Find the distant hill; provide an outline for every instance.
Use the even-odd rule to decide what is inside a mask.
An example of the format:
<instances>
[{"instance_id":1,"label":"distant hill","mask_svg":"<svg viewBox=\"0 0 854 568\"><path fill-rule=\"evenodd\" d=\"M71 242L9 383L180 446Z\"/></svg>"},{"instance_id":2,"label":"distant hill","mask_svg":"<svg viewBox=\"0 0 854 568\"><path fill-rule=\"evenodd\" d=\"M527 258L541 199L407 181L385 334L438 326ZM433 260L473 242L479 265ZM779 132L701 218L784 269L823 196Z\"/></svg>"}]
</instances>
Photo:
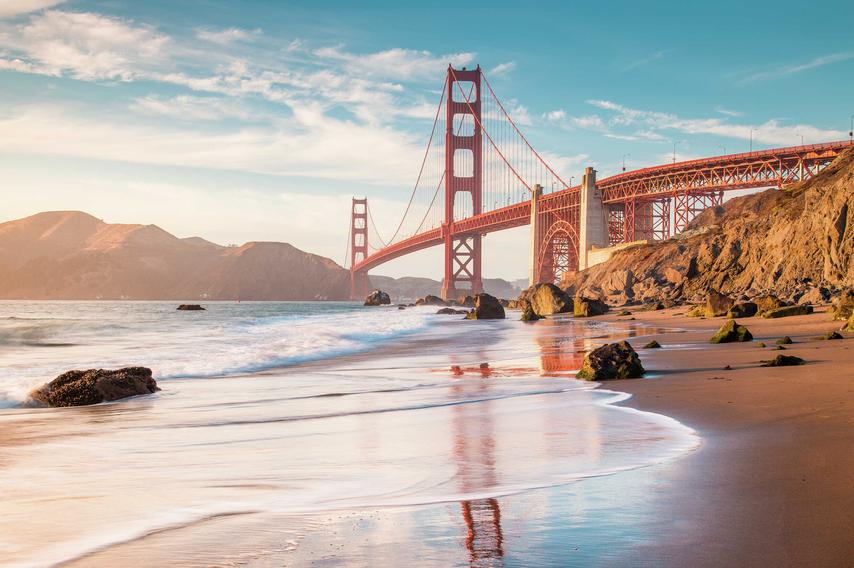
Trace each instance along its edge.
<instances>
[{"instance_id":1,"label":"distant hill","mask_svg":"<svg viewBox=\"0 0 854 568\"><path fill-rule=\"evenodd\" d=\"M277 300L347 299L349 295L349 272L329 259L302 251L289 244L272 242L251 242L239 247L223 247L197 237L180 239L154 225L108 224L83 212L64 211L41 213L22 219L0 224L0 299L218 299Z\"/></svg>"},{"instance_id":2,"label":"distant hill","mask_svg":"<svg viewBox=\"0 0 854 568\"><path fill-rule=\"evenodd\" d=\"M394 278L386 276L370 275L370 280L374 288L378 288L388 293L395 302L412 301L430 294L439 295L441 288L441 281L424 278L410 277ZM504 279L484 279L483 281L485 292L500 298L516 298L522 290Z\"/></svg>"}]
</instances>

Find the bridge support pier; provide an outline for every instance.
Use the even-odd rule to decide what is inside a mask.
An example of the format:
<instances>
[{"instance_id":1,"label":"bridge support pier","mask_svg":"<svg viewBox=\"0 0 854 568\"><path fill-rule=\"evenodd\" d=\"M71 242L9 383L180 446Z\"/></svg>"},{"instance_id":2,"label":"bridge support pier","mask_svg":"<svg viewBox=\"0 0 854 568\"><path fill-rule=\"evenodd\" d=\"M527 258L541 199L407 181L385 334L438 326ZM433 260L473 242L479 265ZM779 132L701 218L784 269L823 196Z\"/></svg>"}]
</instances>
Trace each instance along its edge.
<instances>
[{"instance_id":1,"label":"bridge support pier","mask_svg":"<svg viewBox=\"0 0 854 568\"><path fill-rule=\"evenodd\" d=\"M370 286L366 271L356 271L354 267L359 262L367 258L368 254L368 229L367 225L368 209L367 198L359 199L354 197L351 202L350 253L350 271L351 289L350 298L354 300L363 299L369 292L368 287Z\"/></svg>"},{"instance_id":2,"label":"bridge support pier","mask_svg":"<svg viewBox=\"0 0 854 568\"><path fill-rule=\"evenodd\" d=\"M531 263L529 277L529 286L533 286L539 283L541 278L540 271L540 252L542 234L540 229L539 200L542 194L542 186L538 184L534 186L531 198L530 218L531 240Z\"/></svg>"},{"instance_id":3,"label":"bridge support pier","mask_svg":"<svg viewBox=\"0 0 854 568\"><path fill-rule=\"evenodd\" d=\"M591 167L587 167L582 177L582 182L580 188L580 208L579 215L580 219L579 252L579 269L583 270L589 266L588 253L591 247L608 247L609 241L607 211L602 199L602 192L596 187L596 171Z\"/></svg>"}]
</instances>

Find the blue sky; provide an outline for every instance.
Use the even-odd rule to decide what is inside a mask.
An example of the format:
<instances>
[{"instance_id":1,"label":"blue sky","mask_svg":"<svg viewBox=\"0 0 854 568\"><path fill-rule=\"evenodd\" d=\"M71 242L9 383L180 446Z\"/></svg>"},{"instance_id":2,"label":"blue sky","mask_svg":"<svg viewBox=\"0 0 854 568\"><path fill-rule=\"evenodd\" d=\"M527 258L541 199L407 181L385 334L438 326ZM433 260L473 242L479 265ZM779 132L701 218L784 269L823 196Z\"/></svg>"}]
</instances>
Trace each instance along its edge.
<instances>
[{"instance_id":1,"label":"blue sky","mask_svg":"<svg viewBox=\"0 0 854 568\"><path fill-rule=\"evenodd\" d=\"M748 150L751 130L756 148L845 139L854 105L854 8L850 2L825 2L819 10L794 2L641 3L599 2L466 3L451 9L440 3L348 2L0 0L0 221L47 210L78 208L111 222L155 223L180 236L198 235L223 244L278 239L343 262L350 195L368 195L381 232L393 232L417 172L447 64L480 65L535 147L550 156L567 178L591 164L604 175L617 172L624 153L629 169L671 161L674 141L681 159ZM519 229L487 237L485 275L515 278L526 275L527 231ZM387 275L440 276L439 250L401 259L376 270Z\"/></svg>"}]
</instances>

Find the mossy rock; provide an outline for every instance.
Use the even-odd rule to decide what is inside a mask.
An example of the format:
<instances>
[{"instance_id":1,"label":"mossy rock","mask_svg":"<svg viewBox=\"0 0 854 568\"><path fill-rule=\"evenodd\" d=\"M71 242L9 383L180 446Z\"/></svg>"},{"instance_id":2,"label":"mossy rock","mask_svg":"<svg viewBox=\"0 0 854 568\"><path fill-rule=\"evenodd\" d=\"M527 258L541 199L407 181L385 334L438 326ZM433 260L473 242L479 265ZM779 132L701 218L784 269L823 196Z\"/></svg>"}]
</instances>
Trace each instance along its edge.
<instances>
[{"instance_id":1,"label":"mossy rock","mask_svg":"<svg viewBox=\"0 0 854 568\"><path fill-rule=\"evenodd\" d=\"M740 325L734 320L730 320L723 324L716 334L710 339L710 343L749 342L754 338L749 330L744 326Z\"/></svg>"},{"instance_id":2,"label":"mossy rock","mask_svg":"<svg viewBox=\"0 0 854 568\"><path fill-rule=\"evenodd\" d=\"M657 349L662 347L660 343L656 340L652 340L643 346L644 349Z\"/></svg>"},{"instance_id":3,"label":"mossy rock","mask_svg":"<svg viewBox=\"0 0 854 568\"><path fill-rule=\"evenodd\" d=\"M705 310L705 306L701 305L695 305L688 310L685 314L688 317L704 317L706 312Z\"/></svg>"},{"instance_id":4,"label":"mossy rock","mask_svg":"<svg viewBox=\"0 0 854 568\"><path fill-rule=\"evenodd\" d=\"M840 340L845 338L837 331L831 331L817 338L817 339L822 340Z\"/></svg>"},{"instance_id":5,"label":"mossy rock","mask_svg":"<svg viewBox=\"0 0 854 568\"><path fill-rule=\"evenodd\" d=\"M752 302L744 302L742 303L738 303L732 306L727 313L727 317L731 319L751 317L755 316L758 310L757 304Z\"/></svg>"},{"instance_id":6,"label":"mossy rock","mask_svg":"<svg viewBox=\"0 0 854 568\"><path fill-rule=\"evenodd\" d=\"M758 344L757 342L757 346L761 348L765 348L766 346L767 345L763 342L759 342Z\"/></svg>"},{"instance_id":7,"label":"mossy rock","mask_svg":"<svg viewBox=\"0 0 854 568\"><path fill-rule=\"evenodd\" d=\"M796 356L782 355L778 355L774 360L764 362L761 366L766 367L796 366L805 364L805 361L801 358Z\"/></svg>"},{"instance_id":8,"label":"mossy rock","mask_svg":"<svg viewBox=\"0 0 854 568\"><path fill-rule=\"evenodd\" d=\"M781 345L785 345L794 343L792 339L788 336L784 336L784 337L777 340L775 344Z\"/></svg>"},{"instance_id":9,"label":"mossy rock","mask_svg":"<svg viewBox=\"0 0 854 568\"><path fill-rule=\"evenodd\" d=\"M645 372L637 353L627 341L621 341L617 343L607 344L595 349L586 355L581 369L576 375L576 379L595 381L640 378Z\"/></svg>"},{"instance_id":10,"label":"mossy rock","mask_svg":"<svg viewBox=\"0 0 854 568\"><path fill-rule=\"evenodd\" d=\"M622 310L616 315L621 316L628 316L632 315L632 312L628 310Z\"/></svg>"},{"instance_id":11,"label":"mossy rock","mask_svg":"<svg viewBox=\"0 0 854 568\"><path fill-rule=\"evenodd\" d=\"M767 311L762 314L762 317L774 319L777 318L812 314L814 310L811 305L797 305L793 306L787 306Z\"/></svg>"}]
</instances>

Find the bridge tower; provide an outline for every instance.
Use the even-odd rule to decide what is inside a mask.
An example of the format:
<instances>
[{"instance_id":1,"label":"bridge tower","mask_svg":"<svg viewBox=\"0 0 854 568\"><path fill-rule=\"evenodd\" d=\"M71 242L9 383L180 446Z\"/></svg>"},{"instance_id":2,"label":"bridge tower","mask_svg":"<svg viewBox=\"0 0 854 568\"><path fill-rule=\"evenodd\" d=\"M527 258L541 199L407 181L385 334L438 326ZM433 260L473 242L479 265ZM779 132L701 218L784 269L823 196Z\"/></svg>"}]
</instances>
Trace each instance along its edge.
<instances>
[{"instance_id":1,"label":"bridge tower","mask_svg":"<svg viewBox=\"0 0 854 568\"><path fill-rule=\"evenodd\" d=\"M446 81L447 102L446 106L445 159L445 211L442 233L444 244L444 277L441 293L442 299L454 299L459 292L474 294L483 292L481 266L482 234L454 234L455 208L459 194L469 194L472 209L470 215L482 214L482 149L481 116L481 70L479 66L474 70L455 70L449 64ZM469 131L455 130L455 125L470 125ZM466 288L457 289L458 284L467 284ZM471 164L471 169L463 168L464 164Z\"/></svg>"},{"instance_id":2,"label":"bridge tower","mask_svg":"<svg viewBox=\"0 0 854 568\"><path fill-rule=\"evenodd\" d=\"M368 257L368 224L367 198L360 199L353 197L351 207L350 275L351 285L351 299L355 300L362 299L369 293L369 281L366 271L356 271L354 265Z\"/></svg>"}]
</instances>

